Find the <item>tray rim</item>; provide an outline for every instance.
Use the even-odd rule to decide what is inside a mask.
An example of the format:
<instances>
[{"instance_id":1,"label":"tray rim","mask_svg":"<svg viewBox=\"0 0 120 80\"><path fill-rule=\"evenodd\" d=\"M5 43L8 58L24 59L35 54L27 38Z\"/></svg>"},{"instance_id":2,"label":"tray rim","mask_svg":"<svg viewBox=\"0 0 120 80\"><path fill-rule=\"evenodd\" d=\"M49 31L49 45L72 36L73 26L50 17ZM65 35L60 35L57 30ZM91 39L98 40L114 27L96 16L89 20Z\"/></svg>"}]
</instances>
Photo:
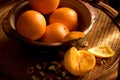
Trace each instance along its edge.
<instances>
[{"instance_id":1,"label":"tray rim","mask_svg":"<svg viewBox=\"0 0 120 80\"><path fill-rule=\"evenodd\" d=\"M117 60L116 60L114 64L110 69L114 69L114 68L117 64L119 60L120 56L120 54ZM108 73L110 72L108 72L104 74L99 78L96 79L99 79L104 76ZM115 14L117 14L117 11L115 11ZM102 4L104 4L103 2ZM105 5L106 5L106 4L105 3ZM119 24L119 23L118 22L118 24Z\"/></svg>"}]
</instances>

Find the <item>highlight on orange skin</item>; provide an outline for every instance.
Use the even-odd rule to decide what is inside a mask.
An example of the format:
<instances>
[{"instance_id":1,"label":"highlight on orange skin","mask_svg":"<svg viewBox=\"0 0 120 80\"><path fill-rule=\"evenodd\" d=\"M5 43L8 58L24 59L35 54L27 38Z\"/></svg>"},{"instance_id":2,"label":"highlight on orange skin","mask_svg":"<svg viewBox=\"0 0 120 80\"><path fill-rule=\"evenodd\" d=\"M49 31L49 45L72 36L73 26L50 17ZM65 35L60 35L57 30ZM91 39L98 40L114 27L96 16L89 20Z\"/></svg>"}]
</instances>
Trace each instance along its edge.
<instances>
[{"instance_id":1,"label":"highlight on orange skin","mask_svg":"<svg viewBox=\"0 0 120 80\"><path fill-rule=\"evenodd\" d=\"M49 20L50 25L52 23L57 23L55 22L60 23L61 23L68 27L69 30L71 31L75 31L78 27L79 22L78 21L78 15L76 11L70 8L66 7L62 7L57 9L50 15Z\"/></svg>"},{"instance_id":2,"label":"highlight on orange skin","mask_svg":"<svg viewBox=\"0 0 120 80\"><path fill-rule=\"evenodd\" d=\"M62 24L60 23L55 23L48 25L46 28L46 32L42 38L41 41L48 43L61 42L63 40L64 36L68 34L69 32L68 28Z\"/></svg>"},{"instance_id":3,"label":"highlight on orange skin","mask_svg":"<svg viewBox=\"0 0 120 80\"><path fill-rule=\"evenodd\" d=\"M22 14L21 15L18 19L17 23L17 27L16 28L18 33L22 36L28 39L32 40L36 40L42 37L44 34L46 30L46 21L44 16L40 13L36 11L32 10L29 10L27 11Z\"/></svg>"},{"instance_id":4,"label":"highlight on orange skin","mask_svg":"<svg viewBox=\"0 0 120 80\"><path fill-rule=\"evenodd\" d=\"M48 14L54 11L54 9L55 11L58 6L60 2L60 0L29 0L29 3L32 9L38 11L43 14Z\"/></svg>"}]
</instances>

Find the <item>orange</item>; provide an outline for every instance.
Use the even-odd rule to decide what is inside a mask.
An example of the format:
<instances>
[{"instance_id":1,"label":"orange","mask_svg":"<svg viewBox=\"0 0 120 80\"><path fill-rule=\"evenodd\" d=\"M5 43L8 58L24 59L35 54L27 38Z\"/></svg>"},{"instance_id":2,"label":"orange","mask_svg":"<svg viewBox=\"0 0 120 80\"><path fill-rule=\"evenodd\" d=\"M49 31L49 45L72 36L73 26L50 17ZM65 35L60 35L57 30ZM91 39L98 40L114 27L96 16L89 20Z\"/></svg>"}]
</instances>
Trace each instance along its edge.
<instances>
[{"instance_id":1,"label":"orange","mask_svg":"<svg viewBox=\"0 0 120 80\"><path fill-rule=\"evenodd\" d=\"M72 31L66 35L63 40L63 42L65 42L76 39L82 38L86 35L82 32L78 31Z\"/></svg>"},{"instance_id":2,"label":"orange","mask_svg":"<svg viewBox=\"0 0 120 80\"><path fill-rule=\"evenodd\" d=\"M52 23L57 23L55 22L61 23L68 27L69 30L72 31L77 29L78 27L78 16L76 11L70 8L66 7L62 7L57 9L50 15L49 20L50 25Z\"/></svg>"},{"instance_id":3,"label":"orange","mask_svg":"<svg viewBox=\"0 0 120 80\"><path fill-rule=\"evenodd\" d=\"M17 23L17 27L16 27L19 34L24 37L31 40L36 40L42 37L44 34L46 30L46 21L43 15L36 11L32 10L29 10L27 11L22 14L21 15L18 19Z\"/></svg>"},{"instance_id":4,"label":"orange","mask_svg":"<svg viewBox=\"0 0 120 80\"><path fill-rule=\"evenodd\" d=\"M48 14L54 11L58 6L60 2L60 0L29 0L29 3L32 8L33 9L42 13L43 14Z\"/></svg>"},{"instance_id":5,"label":"orange","mask_svg":"<svg viewBox=\"0 0 120 80\"><path fill-rule=\"evenodd\" d=\"M64 65L66 69L67 70L72 74L78 76L83 76L84 75L88 72L95 67L96 61L95 56L87 51L83 50L78 50L74 47L71 47L66 53L65 51L64 60Z\"/></svg>"},{"instance_id":6,"label":"orange","mask_svg":"<svg viewBox=\"0 0 120 80\"><path fill-rule=\"evenodd\" d=\"M97 57L105 58L112 57L115 53L111 48L111 47L107 45L105 46L99 46L88 49L89 52L93 54Z\"/></svg>"},{"instance_id":7,"label":"orange","mask_svg":"<svg viewBox=\"0 0 120 80\"><path fill-rule=\"evenodd\" d=\"M49 25L48 25L46 29L45 35L42 37L42 41L45 42L49 43L60 42L62 41L65 35L69 33L69 31L67 27L60 23L54 23Z\"/></svg>"}]
</instances>

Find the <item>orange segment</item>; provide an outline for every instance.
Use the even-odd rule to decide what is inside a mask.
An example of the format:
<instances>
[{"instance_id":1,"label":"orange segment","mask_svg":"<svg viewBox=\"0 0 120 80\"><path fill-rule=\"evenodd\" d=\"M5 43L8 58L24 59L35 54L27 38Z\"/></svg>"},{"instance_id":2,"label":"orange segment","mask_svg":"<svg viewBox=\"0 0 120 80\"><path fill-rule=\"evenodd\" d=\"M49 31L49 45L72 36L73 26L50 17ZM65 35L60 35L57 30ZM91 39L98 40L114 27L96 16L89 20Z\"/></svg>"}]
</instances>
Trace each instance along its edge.
<instances>
[{"instance_id":1,"label":"orange segment","mask_svg":"<svg viewBox=\"0 0 120 80\"><path fill-rule=\"evenodd\" d=\"M96 63L96 59L94 55L93 55L87 51L83 50L79 50L80 56L79 69L81 70L79 70L81 75L83 75L89 71L93 68L94 68Z\"/></svg>"},{"instance_id":2,"label":"orange segment","mask_svg":"<svg viewBox=\"0 0 120 80\"><path fill-rule=\"evenodd\" d=\"M94 47L89 49L88 51L98 57L105 58L112 57L115 53L111 48L110 46L97 46L99 47Z\"/></svg>"},{"instance_id":3,"label":"orange segment","mask_svg":"<svg viewBox=\"0 0 120 80\"><path fill-rule=\"evenodd\" d=\"M79 50L79 51L74 47L72 47L65 53L64 58L64 65L67 70L72 74L78 76L82 76L86 74L84 73L86 73L93 68L94 68L94 67L96 63L96 61L95 56L87 51L83 50Z\"/></svg>"},{"instance_id":4,"label":"orange segment","mask_svg":"<svg viewBox=\"0 0 120 80\"><path fill-rule=\"evenodd\" d=\"M63 42L65 42L76 39L82 38L86 35L82 32L78 31L72 31L66 35L63 40Z\"/></svg>"}]
</instances>

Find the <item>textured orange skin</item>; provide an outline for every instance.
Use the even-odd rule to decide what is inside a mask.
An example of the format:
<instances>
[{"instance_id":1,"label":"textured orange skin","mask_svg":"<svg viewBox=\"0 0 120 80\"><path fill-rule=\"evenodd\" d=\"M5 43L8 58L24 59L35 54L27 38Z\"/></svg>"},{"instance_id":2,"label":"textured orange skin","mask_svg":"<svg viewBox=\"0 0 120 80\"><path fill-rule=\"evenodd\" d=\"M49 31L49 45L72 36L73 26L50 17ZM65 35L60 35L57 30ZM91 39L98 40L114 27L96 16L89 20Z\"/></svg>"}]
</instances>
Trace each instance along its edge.
<instances>
[{"instance_id":1,"label":"textured orange skin","mask_svg":"<svg viewBox=\"0 0 120 80\"><path fill-rule=\"evenodd\" d=\"M17 27L16 27L19 34L26 38L27 38L31 40L36 40L42 37L44 34L46 30L46 21L43 15L38 12L33 10L31 10L24 12L18 19L17 23Z\"/></svg>"},{"instance_id":2,"label":"textured orange skin","mask_svg":"<svg viewBox=\"0 0 120 80\"><path fill-rule=\"evenodd\" d=\"M58 6L60 2L60 0L29 0L29 3L32 8L33 9L42 13L43 14L48 14L54 11Z\"/></svg>"},{"instance_id":3,"label":"textured orange skin","mask_svg":"<svg viewBox=\"0 0 120 80\"><path fill-rule=\"evenodd\" d=\"M61 23L68 27L69 30L71 31L75 31L78 27L79 22L78 21L78 16L76 11L70 8L66 7L62 7L57 9L50 15L49 20L50 25L52 23L57 23L55 22Z\"/></svg>"},{"instance_id":4,"label":"textured orange skin","mask_svg":"<svg viewBox=\"0 0 120 80\"><path fill-rule=\"evenodd\" d=\"M46 29L46 32L42 39L43 42L52 43L57 42L61 42L63 40L64 36L68 34L69 32L68 28L62 24L60 23L55 23L48 25Z\"/></svg>"}]
</instances>

